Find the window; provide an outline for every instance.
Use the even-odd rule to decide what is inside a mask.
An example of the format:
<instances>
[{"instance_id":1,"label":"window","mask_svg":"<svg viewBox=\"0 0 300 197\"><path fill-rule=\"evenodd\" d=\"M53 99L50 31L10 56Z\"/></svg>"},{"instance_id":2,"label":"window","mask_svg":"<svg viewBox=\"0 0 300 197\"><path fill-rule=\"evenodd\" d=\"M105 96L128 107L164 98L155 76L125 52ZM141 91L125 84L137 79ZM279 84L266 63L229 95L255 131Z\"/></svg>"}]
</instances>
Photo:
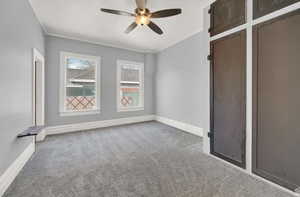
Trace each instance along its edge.
<instances>
[{"instance_id":1,"label":"window","mask_svg":"<svg viewBox=\"0 0 300 197\"><path fill-rule=\"evenodd\" d=\"M60 86L61 91L60 102L60 111L61 115L78 115L87 114L100 113L100 79L97 77L100 76L100 57L91 56L69 53L65 52L61 52L61 82Z\"/></svg>"},{"instance_id":2,"label":"window","mask_svg":"<svg viewBox=\"0 0 300 197\"><path fill-rule=\"evenodd\" d=\"M118 110L119 112L124 111L133 111L144 110L144 64L142 63L124 61L120 60L117 64L118 65L117 74L117 102Z\"/></svg>"}]
</instances>

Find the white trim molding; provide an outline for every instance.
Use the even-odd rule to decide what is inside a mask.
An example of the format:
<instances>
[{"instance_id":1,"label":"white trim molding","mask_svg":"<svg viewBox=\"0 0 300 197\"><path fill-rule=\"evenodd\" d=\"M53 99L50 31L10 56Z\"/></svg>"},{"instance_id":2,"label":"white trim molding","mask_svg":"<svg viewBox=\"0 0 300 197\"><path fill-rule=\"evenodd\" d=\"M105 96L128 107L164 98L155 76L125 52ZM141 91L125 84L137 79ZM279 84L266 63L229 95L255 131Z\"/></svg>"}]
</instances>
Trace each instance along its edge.
<instances>
[{"instance_id":1,"label":"white trim molding","mask_svg":"<svg viewBox=\"0 0 300 197\"><path fill-rule=\"evenodd\" d=\"M3 196L5 192L9 187L14 180L25 165L29 160L35 151L35 144L33 140L28 146L20 155L9 167L1 176L0 179L0 196Z\"/></svg>"},{"instance_id":2,"label":"white trim molding","mask_svg":"<svg viewBox=\"0 0 300 197\"><path fill-rule=\"evenodd\" d=\"M125 45L123 46L109 43L104 41L105 40L99 41L95 41L81 37L69 36L64 35L55 33L52 33L45 31L45 34L48 36L64 39L72 40L77 41L83 42L96 45L107 47L111 47L113 48L125 50L141 53L156 53L160 51L158 50L149 50L138 48L128 46L126 47Z\"/></svg>"},{"instance_id":3,"label":"white trim molding","mask_svg":"<svg viewBox=\"0 0 300 197\"><path fill-rule=\"evenodd\" d=\"M38 125L40 126L45 124L45 59L43 55L35 48L33 48L32 53L32 113L32 125L34 126ZM41 64L36 64L39 63Z\"/></svg>"},{"instance_id":4,"label":"white trim molding","mask_svg":"<svg viewBox=\"0 0 300 197\"><path fill-rule=\"evenodd\" d=\"M39 142L44 141L44 140L46 136L46 131L44 128L36 137L36 142Z\"/></svg>"},{"instance_id":5,"label":"white trim molding","mask_svg":"<svg viewBox=\"0 0 300 197\"><path fill-rule=\"evenodd\" d=\"M140 116L125 118L117 119L105 120L101 121L89 122L74 124L62 125L58 126L48 127L46 129L46 135L53 135L67 133L73 132L80 131L95 129L113 126L116 126L129 124L143 122L151 121L155 120L155 115L146 115L144 116Z\"/></svg>"},{"instance_id":6,"label":"white trim molding","mask_svg":"<svg viewBox=\"0 0 300 197\"><path fill-rule=\"evenodd\" d=\"M109 127L113 126L117 126L136 123L151 121L155 120L162 123L176 128L197 136L203 137L203 128L198 127L190 124L185 123L159 116L151 115L146 115L144 116L140 116L132 117L117 119L105 120L101 121L87 122L75 124L62 125L49 127L46 128L45 131L38 141L43 141L46 136L50 135L54 135L74 132L78 131L82 131L101 128Z\"/></svg>"},{"instance_id":7,"label":"white trim molding","mask_svg":"<svg viewBox=\"0 0 300 197\"><path fill-rule=\"evenodd\" d=\"M184 131L197 136L203 137L203 128L202 128L189 124L174 120L159 116L156 116L156 121L160 122L167 125L171 126Z\"/></svg>"},{"instance_id":8,"label":"white trim molding","mask_svg":"<svg viewBox=\"0 0 300 197\"><path fill-rule=\"evenodd\" d=\"M252 174L252 82L252 75L253 65L252 61L253 57L252 51L253 39L252 41L253 35L253 27L252 25L248 25L246 29L247 34L246 43L247 48L246 53L246 145L245 149L246 153L246 171L251 174ZM247 1L247 20L250 24L253 19L253 1Z\"/></svg>"},{"instance_id":9,"label":"white trim molding","mask_svg":"<svg viewBox=\"0 0 300 197\"><path fill-rule=\"evenodd\" d=\"M233 34L237 32L239 32L247 28L248 25L247 24L243 24L234 28L221 33L216 35L212 37L210 37L210 41L213 41L219 39L223 37L225 37L229 35Z\"/></svg>"},{"instance_id":10,"label":"white trim molding","mask_svg":"<svg viewBox=\"0 0 300 197\"><path fill-rule=\"evenodd\" d=\"M93 115L100 114L101 112L99 108L99 110L97 109L95 110L88 110L84 111L72 112L60 112L60 116L62 117L69 116L80 116L89 115Z\"/></svg>"}]
</instances>

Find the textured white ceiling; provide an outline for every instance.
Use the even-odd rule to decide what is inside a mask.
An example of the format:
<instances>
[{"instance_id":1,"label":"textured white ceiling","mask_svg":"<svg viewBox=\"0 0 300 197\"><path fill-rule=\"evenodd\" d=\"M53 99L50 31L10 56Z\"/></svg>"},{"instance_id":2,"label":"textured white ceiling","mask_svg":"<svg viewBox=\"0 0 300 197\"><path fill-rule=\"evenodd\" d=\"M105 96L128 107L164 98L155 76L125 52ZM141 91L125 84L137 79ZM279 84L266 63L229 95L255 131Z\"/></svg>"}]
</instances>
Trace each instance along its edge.
<instances>
[{"instance_id":1,"label":"textured white ceiling","mask_svg":"<svg viewBox=\"0 0 300 197\"><path fill-rule=\"evenodd\" d=\"M154 19L152 20L163 29L164 35L160 36L151 31L148 27L144 27L140 26L128 35L124 33L125 29L134 21L134 18L124 16L120 16L103 13L98 10L101 8L105 8L121 10L133 12L136 7L134 0L30 0L33 10L43 26L47 34L97 43L105 45L145 52L156 52L171 46L184 39L198 32L202 31L203 21L203 7L208 5L208 0L148 0L147 7L152 11L173 8L182 8L183 12L181 15L160 19Z\"/></svg>"}]
</instances>

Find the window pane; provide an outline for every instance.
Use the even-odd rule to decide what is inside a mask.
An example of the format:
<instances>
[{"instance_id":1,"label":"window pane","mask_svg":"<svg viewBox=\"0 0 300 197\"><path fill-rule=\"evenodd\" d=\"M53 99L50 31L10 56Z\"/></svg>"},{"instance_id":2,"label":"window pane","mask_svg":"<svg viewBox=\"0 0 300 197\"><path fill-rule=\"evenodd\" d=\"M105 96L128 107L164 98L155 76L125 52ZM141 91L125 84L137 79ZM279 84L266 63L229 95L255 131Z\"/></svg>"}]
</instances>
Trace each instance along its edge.
<instances>
[{"instance_id":1,"label":"window pane","mask_svg":"<svg viewBox=\"0 0 300 197\"><path fill-rule=\"evenodd\" d=\"M76 111L91 110L96 108L96 84L95 75L96 67L95 62L91 61L74 58L67 58L67 66L66 77L67 75L66 84L66 98L65 103L67 111Z\"/></svg>"},{"instance_id":2,"label":"window pane","mask_svg":"<svg viewBox=\"0 0 300 197\"><path fill-rule=\"evenodd\" d=\"M124 66L123 65L121 72L121 81L128 81L135 82L139 82L139 71L138 69L128 68Z\"/></svg>"},{"instance_id":3,"label":"window pane","mask_svg":"<svg viewBox=\"0 0 300 197\"><path fill-rule=\"evenodd\" d=\"M118 86L119 90L118 101L118 106L120 111L135 110L139 110L143 108L143 98L144 94L143 93L143 74L144 76L143 69L143 64L134 62L124 61L120 60L119 62L118 60L118 79L119 83Z\"/></svg>"},{"instance_id":4,"label":"window pane","mask_svg":"<svg viewBox=\"0 0 300 197\"><path fill-rule=\"evenodd\" d=\"M122 107L138 107L140 103L139 104L140 96L140 90L138 86L121 86L120 93L120 102Z\"/></svg>"}]
</instances>

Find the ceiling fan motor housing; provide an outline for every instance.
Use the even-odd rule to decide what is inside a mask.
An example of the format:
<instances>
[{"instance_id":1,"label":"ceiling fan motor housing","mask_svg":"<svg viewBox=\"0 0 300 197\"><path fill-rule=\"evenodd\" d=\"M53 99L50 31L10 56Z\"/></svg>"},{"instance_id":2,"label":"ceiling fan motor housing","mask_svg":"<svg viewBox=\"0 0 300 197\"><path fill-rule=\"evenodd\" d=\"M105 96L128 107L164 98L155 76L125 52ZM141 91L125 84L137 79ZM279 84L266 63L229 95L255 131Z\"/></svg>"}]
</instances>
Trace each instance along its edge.
<instances>
[{"instance_id":1,"label":"ceiling fan motor housing","mask_svg":"<svg viewBox=\"0 0 300 197\"><path fill-rule=\"evenodd\" d=\"M151 15L150 10L146 8L147 9L142 9L138 8L135 10L136 16L136 23L139 25L148 25L150 23L150 19Z\"/></svg>"}]
</instances>

